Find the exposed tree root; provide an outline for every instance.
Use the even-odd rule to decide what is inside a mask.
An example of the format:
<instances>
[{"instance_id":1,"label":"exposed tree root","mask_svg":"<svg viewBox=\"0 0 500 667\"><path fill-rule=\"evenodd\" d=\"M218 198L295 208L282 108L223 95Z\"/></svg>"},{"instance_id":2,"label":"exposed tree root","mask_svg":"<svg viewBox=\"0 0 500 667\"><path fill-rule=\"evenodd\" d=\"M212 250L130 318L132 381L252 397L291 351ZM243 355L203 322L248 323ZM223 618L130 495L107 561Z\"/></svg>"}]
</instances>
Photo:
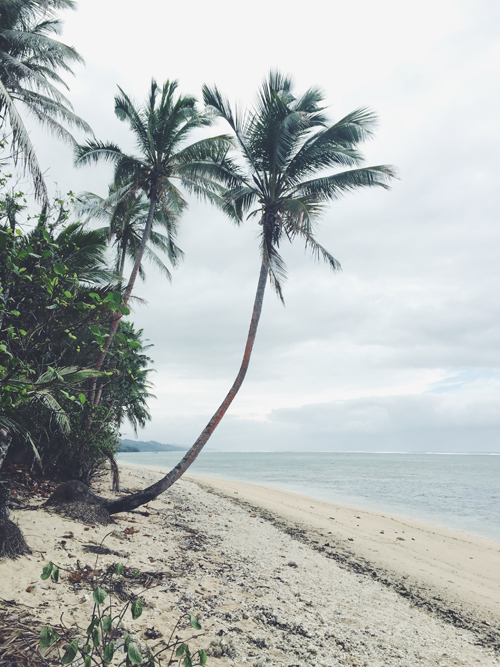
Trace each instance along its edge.
<instances>
[{"instance_id":1,"label":"exposed tree root","mask_svg":"<svg viewBox=\"0 0 500 667\"><path fill-rule=\"evenodd\" d=\"M99 524L106 525L112 522L110 514L108 510L109 501L94 494L90 490L86 485L79 481L75 480L63 483L57 488L46 502L44 506L58 513L70 518L91 524Z\"/></svg>"},{"instance_id":2,"label":"exposed tree root","mask_svg":"<svg viewBox=\"0 0 500 667\"><path fill-rule=\"evenodd\" d=\"M0 483L0 558L16 558L22 555L31 553L31 550L25 540L19 527L8 518L8 514L7 504L9 496L9 487L4 483Z\"/></svg>"}]
</instances>

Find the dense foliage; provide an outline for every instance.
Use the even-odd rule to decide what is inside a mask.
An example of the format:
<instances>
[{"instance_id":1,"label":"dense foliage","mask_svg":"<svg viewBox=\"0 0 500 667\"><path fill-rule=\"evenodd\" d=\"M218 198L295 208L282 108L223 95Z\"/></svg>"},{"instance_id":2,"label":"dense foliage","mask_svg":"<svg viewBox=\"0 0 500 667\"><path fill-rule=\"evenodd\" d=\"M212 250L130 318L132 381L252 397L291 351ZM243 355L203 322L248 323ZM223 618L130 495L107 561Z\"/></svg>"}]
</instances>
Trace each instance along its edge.
<instances>
[{"instance_id":1,"label":"dense foliage","mask_svg":"<svg viewBox=\"0 0 500 667\"><path fill-rule=\"evenodd\" d=\"M31 226L28 232L21 231L26 224L22 193L8 193L0 201L0 423L14 431L14 444L9 453L10 458L31 463L35 457L46 471L88 479L105 457L113 455L119 427L126 417L134 426L143 425L149 418L146 402L148 396L147 365L150 360L142 351L142 331L136 332L131 322L122 323L104 369L99 375L91 367L105 340L109 318L117 309L125 315L130 311L122 305L122 291L118 278L105 267L107 239L105 231L86 229L80 222L68 222L68 209L63 201L59 200L51 211L46 206L40 214L30 220ZM91 409L87 404L84 387L86 379L97 375L100 388L105 387L104 398L97 414L92 415L90 431L87 414Z\"/></svg>"}]
</instances>

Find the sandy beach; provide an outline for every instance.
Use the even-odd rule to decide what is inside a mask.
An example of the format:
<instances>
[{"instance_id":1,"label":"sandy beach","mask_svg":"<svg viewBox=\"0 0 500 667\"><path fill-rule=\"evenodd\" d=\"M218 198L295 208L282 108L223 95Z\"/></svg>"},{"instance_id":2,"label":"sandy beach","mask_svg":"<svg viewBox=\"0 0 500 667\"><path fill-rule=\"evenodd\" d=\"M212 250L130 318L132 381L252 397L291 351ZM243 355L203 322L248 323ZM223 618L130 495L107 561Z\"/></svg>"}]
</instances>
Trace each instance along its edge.
<instances>
[{"instance_id":1,"label":"sandy beach","mask_svg":"<svg viewBox=\"0 0 500 667\"><path fill-rule=\"evenodd\" d=\"M152 585L144 594L144 614L129 626L143 650L154 641L144 636L148 628L166 634L183 612L196 614L205 634L195 641L209 652L208 665L299 666L403 667L500 666L500 543L423 523L339 505L265 487L188 475L143 510L149 515L124 513L110 526L87 526L41 510L11 512L33 550L33 555L0 563L0 596L13 615L17 604L28 610L34 623L59 623L62 611L65 623L86 627L91 609L91 589L70 581L70 574L79 568L95 567L96 556L88 548L103 543L112 552L97 557L100 569L118 562L147 574ZM123 491L134 491L159 478L160 471L121 465ZM60 583L40 581L42 565L50 560L61 567ZM108 480L104 480L99 491L105 493Z\"/></svg>"}]
</instances>

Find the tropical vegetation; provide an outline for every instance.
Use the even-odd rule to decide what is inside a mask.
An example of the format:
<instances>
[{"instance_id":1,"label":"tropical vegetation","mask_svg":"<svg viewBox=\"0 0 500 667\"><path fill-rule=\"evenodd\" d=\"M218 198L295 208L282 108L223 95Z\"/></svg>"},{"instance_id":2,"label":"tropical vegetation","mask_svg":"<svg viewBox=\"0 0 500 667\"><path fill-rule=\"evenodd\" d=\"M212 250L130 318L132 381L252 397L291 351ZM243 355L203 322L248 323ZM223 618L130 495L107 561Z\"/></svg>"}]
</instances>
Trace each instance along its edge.
<instances>
[{"instance_id":1,"label":"tropical vegetation","mask_svg":"<svg viewBox=\"0 0 500 667\"><path fill-rule=\"evenodd\" d=\"M118 500L102 502L109 514L133 509L168 489L192 464L231 405L247 374L268 282L282 301L287 270L281 249L285 242L301 241L312 255L336 271L341 265L316 239L317 224L326 207L340 197L363 188L387 188L396 174L388 165L365 166L359 146L373 135L376 119L372 111L363 107L332 123L325 110L323 94L315 86L297 95L291 77L271 71L258 92L255 104L244 113L236 110L216 86L203 86L203 109L194 97L178 93L178 81L151 82L146 102L137 105L121 88L113 101L117 118L126 123L135 141L135 153L125 152L117 144L93 138L77 144L67 128L90 129L74 112L60 89L66 85L60 75L82 60L76 51L53 38L61 31L58 9L74 9L73 0L0 0L0 124L5 173L0 177L0 469L15 461L46 476L89 483L107 459L116 471L114 458L119 431L126 419L137 429L150 420L151 366L146 335L127 318L138 275L145 279L145 261L155 262L169 280L183 254L176 242L180 222L191 195L215 206L239 226L248 220L257 224L260 247L260 264L255 298L242 363L229 392L192 447L173 470L153 486ZM49 202L48 191L25 121L28 113L58 137L75 144L75 165L84 166L104 161L113 165L114 172L105 197L91 192ZM12 187L7 168L20 164L32 179L33 198ZM229 132L209 137L214 122L225 124ZM0 506L0 524L6 520Z\"/></svg>"},{"instance_id":2,"label":"tropical vegetation","mask_svg":"<svg viewBox=\"0 0 500 667\"><path fill-rule=\"evenodd\" d=\"M55 13L57 9L74 9L76 4L73 0L3 0L0 4L0 129L8 140L8 155L14 163L20 162L24 171L30 173L36 197L44 203L48 202L47 186L28 130L23 117L24 111L58 138L69 143L74 143L74 139L67 127L74 127L90 133L89 125L74 113L70 101L59 88L68 88L60 72L72 73L72 64L84 61L75 49L56 40L54 36L61 32L62 23Z\"/></svg>"},{"instance_id":3,"label":"tropical vegetation","mask_svg":"<svg viewBox=\"0 0 500 667\"><path fill-rule=\"evenodd\" d=\"M258 93L256 104L246 115L240 116L216 87L203 86L203 96L207 109L228 123L234 135L238 156L223 155L224 168L216 174L225 190L218 203L226 214L239 225L245 218L257 219L260 230L261 264L249 331L239 372L227 395L196 441L177 466L162 479L146 489L114 503L110 511L121 511L139 506L168 489L192 464L222 419L241 387L247 372L261 314L266 285L269 280L282 302L286 265L280 253L280 244L300 239L315 258L324 260L331 269L338 271L340 264L314 237L315 226L326 204L352 191L367 187L387 188L395 173L388 165L365 167L358 145L371 136L376 118L369 109L358 109L331 125L324 112L323 97L319 88L311 88L299 97L294 94L291 78L278 72L271 72Z\"/></svg>"}]
</instances>

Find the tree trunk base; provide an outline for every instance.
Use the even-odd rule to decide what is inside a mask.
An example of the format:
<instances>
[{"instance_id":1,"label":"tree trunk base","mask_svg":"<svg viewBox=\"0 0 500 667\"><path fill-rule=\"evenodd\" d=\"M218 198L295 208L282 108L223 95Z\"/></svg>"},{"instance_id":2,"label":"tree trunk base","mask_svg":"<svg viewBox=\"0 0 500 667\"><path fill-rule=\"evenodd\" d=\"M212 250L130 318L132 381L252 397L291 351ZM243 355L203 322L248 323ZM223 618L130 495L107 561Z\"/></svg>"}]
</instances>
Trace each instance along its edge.
<instances>
[{"instance_id":1,"label":"tree trunk base","mask_svg":"<svg viewBox=\"0 0 500 667\"><path fill-rule=\"evenodd\" d=\"M89 524L97 524L106 525L113 522L108 509L108 501L92 493L88 487L80 481L72 480L61 484L54 492L46 502L44 506L63 516Z\"/></svg>"},{"instance_id":2,"label":"tree trunk base","mask_svg":"<svg viewBox=\"0 0 500 667\"><path fill-rule=\"evenodd\" d=\"M32 552L25 540L19 527L9 519L5 519L0 525L0 558L9 558L14 559L22 555L31 554Z\"/></svg>"},{"instance_id":3,"label":"tree trunk base","mask_svg":"<svg viewBox=\"0 0 500 667\"><path fill-rule=\"evenodd\" d=\"M8 486L4 479L0 483L0 558L9 558L14 559L23 555L32 553L19 527L9 519L8 500L10 495Z\"/></svg>"}]
</instances>

